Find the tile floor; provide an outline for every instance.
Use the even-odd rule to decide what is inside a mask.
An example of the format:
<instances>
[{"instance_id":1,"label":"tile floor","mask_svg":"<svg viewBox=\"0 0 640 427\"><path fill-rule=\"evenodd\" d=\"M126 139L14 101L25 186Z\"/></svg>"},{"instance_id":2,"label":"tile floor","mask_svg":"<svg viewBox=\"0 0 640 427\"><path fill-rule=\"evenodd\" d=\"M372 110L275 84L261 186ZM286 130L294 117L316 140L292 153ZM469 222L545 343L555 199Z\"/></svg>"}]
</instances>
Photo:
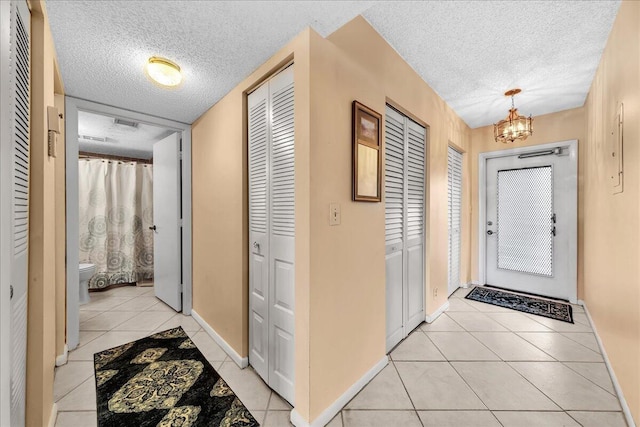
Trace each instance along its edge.
<instances>
[{"instance_id":1,"label":"tile floor","mask_svg":"<svg viewBox=\"0 0 640 427\"><path fill-rule=\"evenodd\" d=\"M544 426L625 427L626 423L592 330L582 307L574 306L574 325L463 299L469 290L459 289L450 300L450 309L431 324L424 323L392 351L389 364L330 422L329 427L354 427L425 426L441 427ZM70 353L68 364L57 369L53 393L59 410L56 426L92 427L96 425L95 391L92 359L95 352L141 338L155 331L182 326L207 358L264 427L288 427L291 406L270 390L251 368L240 370L192 318L175 312L153 296L153 288L125 287L91 295L91 302L81 307L80 346Z\"/></svg>"}]
</instances>

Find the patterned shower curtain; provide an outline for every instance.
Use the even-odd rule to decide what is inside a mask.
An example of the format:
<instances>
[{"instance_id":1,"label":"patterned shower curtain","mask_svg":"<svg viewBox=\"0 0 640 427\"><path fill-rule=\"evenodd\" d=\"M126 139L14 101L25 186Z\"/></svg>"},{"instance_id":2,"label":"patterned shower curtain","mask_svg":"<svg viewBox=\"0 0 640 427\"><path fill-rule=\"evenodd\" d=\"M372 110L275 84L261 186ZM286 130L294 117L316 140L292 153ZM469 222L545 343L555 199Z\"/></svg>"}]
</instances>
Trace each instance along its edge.
<instances>
[{"instance_id":1,"label":"patterned shower curtain","mask_svg":"<svg viewBox=\"0 0 640 427\"><path fill-rule=\"evenodd\" d=\"M153 225L152 182L153 178L152 165L97 159L81 159L79 163L80 241L79 239L80 262L97 265L96 273L89 281L89 289L103 289L111 285L123 283L132 283L153 278L153 231L148 228Z\"/></svg>"}]
</instances>

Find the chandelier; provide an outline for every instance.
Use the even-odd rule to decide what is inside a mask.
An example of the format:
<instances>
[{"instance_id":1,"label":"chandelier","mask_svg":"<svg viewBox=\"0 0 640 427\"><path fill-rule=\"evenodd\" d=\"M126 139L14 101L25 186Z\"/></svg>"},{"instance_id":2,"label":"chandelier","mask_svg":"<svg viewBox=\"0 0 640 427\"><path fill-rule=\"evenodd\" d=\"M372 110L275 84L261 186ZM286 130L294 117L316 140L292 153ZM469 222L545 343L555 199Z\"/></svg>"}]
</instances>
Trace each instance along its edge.
<instances>
[{"instance_id":1,"label":"chandelier","mask_svg":"<svg viewBox=\"0 0 640 427\"><path fill-rule=\"evenodd\" d=\"M510 143L518 139L524 140L532 134L532 120L531 116L527 117L518 114L517 110L514 105L514 96L522 91L520 89L512 89L505 92L505 96L511 96L511 108L507 117L496 124L494 124L494 137L496 142Z\"/></svg>"}]
</instances>

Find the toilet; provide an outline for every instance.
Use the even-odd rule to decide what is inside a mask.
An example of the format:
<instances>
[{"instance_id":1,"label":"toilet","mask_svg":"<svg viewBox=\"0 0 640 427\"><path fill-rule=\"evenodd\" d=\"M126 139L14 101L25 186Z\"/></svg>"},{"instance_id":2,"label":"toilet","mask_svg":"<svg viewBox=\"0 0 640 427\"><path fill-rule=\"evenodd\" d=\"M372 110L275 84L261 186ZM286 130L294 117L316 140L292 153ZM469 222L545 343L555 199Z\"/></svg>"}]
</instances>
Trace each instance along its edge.
<instances>
[{"instance_id":1,"label":"toilet","mask_svg":"<svg viewBox=\"0 0 640 427\"><path fill-rule=\"evenodd\" d=\"M88 287L88 282L91 277L95 274L96 268L95 264L79 264L79 304L84 304L89 303L90 299Z\"/></svg>"}]
</instances>

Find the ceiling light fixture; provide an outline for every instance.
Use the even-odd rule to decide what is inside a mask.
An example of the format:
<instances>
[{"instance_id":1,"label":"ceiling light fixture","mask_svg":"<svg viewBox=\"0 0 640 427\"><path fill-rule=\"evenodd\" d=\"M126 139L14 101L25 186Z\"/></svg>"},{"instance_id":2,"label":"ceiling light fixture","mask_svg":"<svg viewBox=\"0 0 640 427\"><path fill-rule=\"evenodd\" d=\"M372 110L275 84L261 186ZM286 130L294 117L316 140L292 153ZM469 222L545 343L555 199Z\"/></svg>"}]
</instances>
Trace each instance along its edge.
<instances>
[{"instance_id":1,"label":"ceiling light fixture","mask_svg":"<svg viewBox=\"0 0 640 427\"><path fill-rule=\"evenodd\" d=\"M146 66L146 73L153 81L164 87L174 87L178 85L182 82L182 76L180 67L175 63L165 58L159 57L150 57Z\"/></svg>"},{"instance_id":2,"label":"ceiling light fixture","mask_svg":"<svg viewBox=\"0 0 640 427\"><path fill-rule=\"evenodd\" d=\"M517 88L506 91L504 96L511 97L511 108L507 117L496 124L494 124L494 137L496 142L509 143L513 142L518 139L524 140L532 134L532 118L519 115L514 105L514 96L520 93L522 90Z\"/></svg>"}]
</instances>

